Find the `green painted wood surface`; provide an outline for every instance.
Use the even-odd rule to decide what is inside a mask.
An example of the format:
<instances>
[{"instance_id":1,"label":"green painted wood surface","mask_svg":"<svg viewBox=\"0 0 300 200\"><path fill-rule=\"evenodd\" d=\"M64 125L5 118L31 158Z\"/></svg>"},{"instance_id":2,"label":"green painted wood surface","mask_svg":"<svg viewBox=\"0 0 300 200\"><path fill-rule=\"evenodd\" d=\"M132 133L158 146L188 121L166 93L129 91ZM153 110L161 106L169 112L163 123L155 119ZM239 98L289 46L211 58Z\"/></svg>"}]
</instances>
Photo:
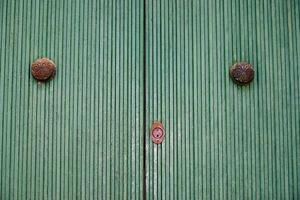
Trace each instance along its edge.
<instances>
[{"instance_id":1,"label":"green painted wood surface","mask_svg":"<svg viewBox=\"0 0 300 200\"><path fill-rule=\"evenodd\" d=\"M0 0L0 193L0 200L17 199L39 199L142 199L143 99L143 2L139 0L85 0ZM57 66L57 75L52 81L39 85L30 75L30 63L42 56L47 56L54 60Z\"/></svg>"},{"instance_id":2,"label":"green painted wood surface","mask_svg":"<svg viewBox=\"0 0 300 200\"><path fill-rule=\"evenodd\" d=\"M150 128L153 120L162 120L166 130L166 137L163 144L159 146L154 145L148 137L147 142L147 195L148 199L277 199L300 199L300 80L300 0L208 0L146 0L146 31L147 105L147 127ZM235 85L229 77L229 68L236 61L245 61L252 63L255 69L255 79L250 86L243 87Z\"/></svg>"},{"instance_id":3,"label":"green painted wood surface","mask_svg":"<svg viewBox=\"0 0 300 200\"><path fill-rule=\"evenodd\" d=\"M84 1L58 0L0 0L0 199L143 199L143 186L148 199L300 199L300 69L300 2L296 0L269 0L265 1L239 0L121 0L88 0ZM47 84L38 84L30 74L30 63L40 56L47 56L53 59L57 65L57 76ZM247 60L255 67L255 79L250 86L243 87L235 85L230 79L228 73L229 68L234 62ZM161 120L165 125L166 137L162 145L154 145L148 136L152 120ZM144 158L146 166L143 170ZM144 137L146 144L144 152Z\"/></svg>"}]
</instances>

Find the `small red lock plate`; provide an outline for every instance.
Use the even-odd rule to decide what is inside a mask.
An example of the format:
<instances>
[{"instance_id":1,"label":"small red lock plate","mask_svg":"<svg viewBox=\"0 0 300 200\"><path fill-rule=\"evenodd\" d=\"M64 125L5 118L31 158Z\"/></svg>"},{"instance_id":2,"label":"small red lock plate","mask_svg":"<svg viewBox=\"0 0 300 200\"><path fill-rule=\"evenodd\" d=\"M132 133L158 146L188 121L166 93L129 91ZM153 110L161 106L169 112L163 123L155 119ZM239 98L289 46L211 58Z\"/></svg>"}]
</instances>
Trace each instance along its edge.
<instances>
[{"instance_id":1,"label":"small red lock plate","mask_svg":"<svg viewBox=\"0 0 300 200\"><path fill-rule=\"evenodd\" d=\"M164 127L162 123L157 121L155 121L152 123L151 132L151 138L153 143L157 144L161 144L163 141L165 136L165 132Z\"/></svg>"}]
</instances>

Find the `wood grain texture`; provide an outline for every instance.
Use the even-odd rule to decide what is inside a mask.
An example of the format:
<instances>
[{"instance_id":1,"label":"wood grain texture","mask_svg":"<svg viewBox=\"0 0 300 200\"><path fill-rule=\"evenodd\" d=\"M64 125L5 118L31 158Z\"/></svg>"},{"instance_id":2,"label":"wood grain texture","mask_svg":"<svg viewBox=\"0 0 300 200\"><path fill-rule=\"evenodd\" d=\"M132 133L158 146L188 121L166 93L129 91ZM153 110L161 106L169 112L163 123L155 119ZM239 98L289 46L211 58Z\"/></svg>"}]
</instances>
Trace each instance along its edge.
<instances>
[{"instance_id":1,"label":"wood grain texture","mask_svg":"<svg viewBox=\"0 0 300 200\"><path fill-rule=\"evenodd\" d=\"M0 0L0 193L0 200L18 199L142 199L142 191L143 107L143 2L139 0L85 0ZM45 56L51 58L56 64L58 70L54 79L44 84L40 84L31 76L30 65L35 59Z\"/></svg>"},{"instance_id":2,"label":"wood grain texture","mask_svg":"<svg viewBox=\"0 0 300 200\"><path fill-rule=\"evenodd\" d=\"M300 52L300 2L296 0L210 0L84 0L0 0L0 199L143 199L145 194L148 199L300 199L300 194ZM56 63L57 75L47 83L40 84L30 75L30 65L37 57L50 57ZM229 68L238 61L247 61L253 65L255 72L254 81L248 86L237 86L229 76ZM150 129L153 121L162 121L166 135L161 145L153 144L150 137Z\"/></svg>"},{"instance_id":3,"label":"wood grain texture","mask_svg":"<svg viewBox=\"0 0 300 200\"><path fill-rule=\"evenodd\" d=\"M300 2L296 0L208 0L147 0L146 10L147 116L147 127L151 127L152 121L158 120L163 122L165 129L165 138L162 145L154 145L149 137L147 141L147 199L263 199L300 199L300 80L300 20ZM231 65L239 61L249 61L255 69L254 81L248 86L238 86L230 79L229 72Z\"/></svg>"}]
</instances>

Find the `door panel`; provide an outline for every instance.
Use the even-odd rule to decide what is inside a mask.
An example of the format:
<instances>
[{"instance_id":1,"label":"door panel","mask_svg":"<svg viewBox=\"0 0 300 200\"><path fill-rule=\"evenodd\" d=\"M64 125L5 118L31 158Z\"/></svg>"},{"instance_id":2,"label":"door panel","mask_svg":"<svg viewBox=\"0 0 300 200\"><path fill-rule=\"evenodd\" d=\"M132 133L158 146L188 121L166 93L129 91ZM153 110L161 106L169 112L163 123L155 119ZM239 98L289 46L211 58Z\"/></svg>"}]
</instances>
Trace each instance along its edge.
<instances>
[{"instance_id":1,"label":"door panel","mask_svg":"<svg viewBox=\"0 0 300 200\"><path fill-rule=\"evenodd\" d=\"M300 25L299 2L295 0L285 1L277 0L263 1L215 0L211 1L191 0L149 0L145 1L135 0L39 1L2 0L0 6L0 199L143 199L143 182L146 181L146 195L149 199L300 199L300 116L299 97ZM57 74L50 82L40 84L30 75L30 64L38 57L48 56L57 64ZM229 77L229 67L237 61L247 61L253 64L255 71L255 80L248 86L237 86ZM154 120L163 121L167 136L161 145L152 144L150 137L146 137L146 153L143 150L145 127L150 128ZM144 22L144 8L147 16Z\"/></svg>"},{"instance_id":2,"label":"door panel","mask_svg":"<svg viewBox=\"0 0 300 200\"><path fill-rule=\"evenodd\" d=\"M149 0L146 4L146 62L147 74L146 91L147 127L151 127L152 121L159 120L164 124L166 135L162 145L155 145L147 136L146 156L147 166L146 183L148 199L300 199L300 193L300 134L299 80L300 42L299 1L295 0L286 1L276 0L268 1L216 0L210 1L192 0ZM229 69L236 61L247 61L254 65L255 73L254 81L249 86L238 86L229 78Z\"/></svg>"},{"instance_id":3,"label":"door panel","mask_svg":"<svg viewBox=\"0 0 300 200\"><path fill-rule=\"evenodd\" d=\"M119 199L142 199L143 113L143 4L142 0L129 0L117 1L113 0L61 1L36 0L30 1L0 0L0 144L0 199ZM53 59L57 67L56 77L47 83L40 84L30 75L30 64L36 59L45 56Z\"/></svg>"}]
</instances>

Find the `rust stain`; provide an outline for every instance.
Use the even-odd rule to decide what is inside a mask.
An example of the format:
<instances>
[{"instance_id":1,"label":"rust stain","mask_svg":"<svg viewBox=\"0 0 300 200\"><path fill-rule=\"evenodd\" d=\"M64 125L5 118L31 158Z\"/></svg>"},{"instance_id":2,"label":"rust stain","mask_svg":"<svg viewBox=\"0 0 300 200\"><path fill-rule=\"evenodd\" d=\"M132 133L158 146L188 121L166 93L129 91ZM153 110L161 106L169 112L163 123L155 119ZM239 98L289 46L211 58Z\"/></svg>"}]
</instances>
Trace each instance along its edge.
<instances>
[{"instance_id":1,"label":"rust stain","mask_svg":"<svg viewBox=\"0 0 300 200\"><path fill-rule=\"evenodd\" d=\"M153 143L157 144L161 144L163 141L165 136L165 132L164 127L162 123L157 121L155 121L152 123L151 132L151 138Z\"/></svg>"},{"instance_id":2,"label":"rust stain","mask_svg":"<svg viewBox=\"0 0 300 200\"><path fill-rule=\"evenodd\" d=\"M40 58L34 61L31 65L31 71L32 75L36 80L44 82L54 77L56 72L56 66L54 62L48 58L44 57L45 58Z\"/></svg>"}]
</instances>

